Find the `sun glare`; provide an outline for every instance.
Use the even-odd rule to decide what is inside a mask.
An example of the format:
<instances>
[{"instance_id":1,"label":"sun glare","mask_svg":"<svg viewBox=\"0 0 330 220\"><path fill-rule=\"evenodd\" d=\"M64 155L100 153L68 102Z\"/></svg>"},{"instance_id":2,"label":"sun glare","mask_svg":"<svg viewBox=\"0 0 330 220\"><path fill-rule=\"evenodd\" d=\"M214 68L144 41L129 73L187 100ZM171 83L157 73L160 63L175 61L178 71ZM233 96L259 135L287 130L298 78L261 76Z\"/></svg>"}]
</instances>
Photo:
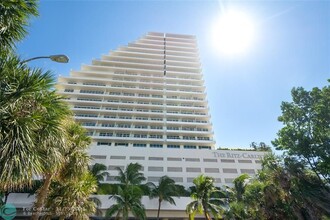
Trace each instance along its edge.
<instances>
[{"instance_id":1,"label":"sun glare","mask_svg":"<svg viewBox=\"0 0 330 220\"><path fill-rule=\"evenodd\" d=\"M213 45L219 50L223 53L228 54L240 54L246 51L252 43L254 39L254 27L252 22L250 18L245 14L241 12L235 11L224 13L215 24L213 28Z\"/></svg>"}]
</instances>

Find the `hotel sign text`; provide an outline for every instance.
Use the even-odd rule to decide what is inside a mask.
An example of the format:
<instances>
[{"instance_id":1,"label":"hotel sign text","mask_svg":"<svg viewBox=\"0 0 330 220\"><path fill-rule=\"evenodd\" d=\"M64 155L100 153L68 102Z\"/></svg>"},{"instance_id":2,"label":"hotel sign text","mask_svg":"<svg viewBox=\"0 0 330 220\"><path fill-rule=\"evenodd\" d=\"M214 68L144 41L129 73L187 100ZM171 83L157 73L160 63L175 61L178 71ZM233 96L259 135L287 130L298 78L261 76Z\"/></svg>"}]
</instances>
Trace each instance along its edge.
<instances>
[{"instance_id":1,"label":"hotel sign text","mask_svg":"<svg viewBox=\"0 0 330 220\"><path fill-rule=\"evenodd\" d=\"M223 158L238 158L255 159L262 159L263 155L255 154L247 152L242 153L238 153L222 152L212 152L214 156L214 157Z\"/></svg>"}]
</instances>

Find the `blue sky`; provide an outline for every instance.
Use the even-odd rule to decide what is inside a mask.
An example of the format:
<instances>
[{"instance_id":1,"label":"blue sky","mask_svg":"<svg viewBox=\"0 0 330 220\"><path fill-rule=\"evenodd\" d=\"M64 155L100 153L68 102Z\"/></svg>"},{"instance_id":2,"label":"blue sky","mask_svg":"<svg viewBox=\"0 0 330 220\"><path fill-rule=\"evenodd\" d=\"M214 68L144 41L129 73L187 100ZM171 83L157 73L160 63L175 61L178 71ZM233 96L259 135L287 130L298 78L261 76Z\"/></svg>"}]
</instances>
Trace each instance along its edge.
<instances>
[{"instance_id":1,"label":"blue sky","mask_svg":"<svg viewBox=\"0 0 330 220\"><path fill-rule=\"evenodd\" d=\"M141 1L53 0L41 0L39 9L40 16L32 19L28 37L18 44L18 52L24 60L35 56L55 54L67 54L70 58L70 63L66 64L53 63L48 60L32 61L29 65L51 70L57 75L69 75L70 69L79 70L82 63L90 64L92 59L97 58L120 46L135 40L149 31L188 34L196 35L198 40L200 55L217 146L226 147L248 147L252 141L269 143L276 138L276 134L282 126L276 119L281 113L280 106L281 102L291 100L290 92L293 87L302 86L309 89L328 85L327 81L330 77L330 1L197 1L184 0L180 1ZM244 54L237 56L230 56L222 54L215 48L210 36L214 22L220 14L227 10L238 10L243 11L251 17L256 27L256 33L254 42Z\"/></svg>"}]
</instances>

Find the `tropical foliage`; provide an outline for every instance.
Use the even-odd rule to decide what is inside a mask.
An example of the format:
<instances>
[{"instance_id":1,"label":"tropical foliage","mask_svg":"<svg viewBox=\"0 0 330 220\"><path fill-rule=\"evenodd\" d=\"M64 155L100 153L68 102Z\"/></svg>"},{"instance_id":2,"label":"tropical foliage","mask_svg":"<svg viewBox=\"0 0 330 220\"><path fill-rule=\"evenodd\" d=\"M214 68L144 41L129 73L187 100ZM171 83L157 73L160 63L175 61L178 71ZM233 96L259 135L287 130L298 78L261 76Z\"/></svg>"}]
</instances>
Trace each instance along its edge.
<instances>
[{"instance_id":1,"label":"tropical foliage","mask_svg":"<svg viewBox=\"0 0 330 220\"><path fill-rule=\"evenodd\" d=\"M226 218L231 219L320 219L326 216L330 217L330 188L322 184L313 172L307 169L294 159L290 158L284 158L270 154L264 158L261 170L255 178L250 178L245 174L235 179L234 184L234 188L230 193L230 199L229 208L225 214Z\"/></svg>"},{"instance_id":2,"label":"tropical foliage","mask_svg":"<svg viewBox=\"0 0 330 220\"><path fill-rule=\"evenodd\" d=\"M212 220L211 215L216 219L220 219L223 212L224 199L221 191L217 189L214 185L214 180L212 177L200 175L193 180L195 188L191 194L192 202L187 205L186 210L190 217L190 219L194 219L196 213L204 214L206 220Z\"/></svg>"},{"instance_id":3,"label":"tropical foliage","mask_svg":"<svg viewBox=\"0 0 330 220\"><path fill-rule=\"evenodd\" d=\"M146 180L142 172L139 171L143 168L140 164L136 163L131 163L127 165L126 170L123 170L119 167L115 168L118 170L118 176L116 176L116 180L119 181L120 185L118 188L118 192L114 195L110 196L109 199L113 199L116 203L109 208L106 213L106 216L110 217L116 214L116 219L121 217L124 219L128 219L130 212L134 216L139 219L145 219L146 217L145 213L145 209L142 203L141 204L141 199L143 195L143 187L141 187L142 182Z\"/></svg>"},{"instance_id":4,"label":"tropical foliage","mask_svg":"<svg viewBox=\"0 0 330 220\"><path fill-rule=\"evenodd\" d=\"M71 112L61 96L57 95L54 85L55 79L51 72L37 68L32 69L22 62L15 53L15 46L16 42L23 39L27 33L28 20L32 16L37 16L37 0L16 0L14 1L0 1L0 108L0 190L5 199L10 192L17 191L34 187L35 177L40 177L43 181L37 192L35 207L32 219L38 219L41 209L49 199L48 195L50 190L52 198L57 201L70 201L70 206L74 211L79 205L79 208L86 207L81 211L75 211L68 214L73 218L81 219L94 212L96 205L88 202L89 194L96 191L96 180L88 173L87 166L90 160L85 150L91 141L85 136L85 130L71 120ZM58 198L63 191L65 195ZM53 197L56 191L57 198Z\"/></svg>"},{"instance_id":5,"label":"tropical foliage","mask_svg":"<svg viewBox=\"0 0 330 220\"><path fill-rule=\"evenodd\" d=\"M292 89L292 102L283 102L281 106L282 114L279 118L279 121L283 123L284 127L278 132L278 138L272 143L280 150L285 150L286 153L295 157L302 163L308 166L316 175L320 181L325 181L330 185L330 108L330 86L326 86L323 88L313 88L310 92L301 87Z\"/></svg>"},{"instance_id":6,"label":"tropical foliage","mask_svg":"<svg viewBox=\"0 0 330 220\"><path fill-rule=\"evenodd\" d=\"M157 219L159 219L160 211L161 207L161 203L164 201L168 202L171 204L176 205L174 200L173 197L173 196L177 196L179 191L177 186L175 183L175 181L167 176L160 177L158 185L156 185L152 183L150 185L151 189L150 198L157 198L158 200L158 204Z\"/></svg>"},{"instance_id":7,"label":"tropical foliage","mask_svg":"<svg viewBox=\"0 0 330 220\"><path fill-rule=\"evenodd\" d=\"M95 163L95 164L91 166L90 171L96 179L98 181L98 185L100 185L100 182L105 180L103 179L111 174L108 173L110 172L105 171L107 170L107 166L103 164L99 163Z\"/></svg>"},{"instance_id":8,"label":"tropical foliage","mask_svg":"<svg viewBox=\"0 0 330 220\"><path fill-rule=\"evenodd\" d=\"M3 53L14 49L16 42L22 40L26 36L27 32L27 27L29 23L28 21L30 17L38 15L37 6L37 0L17 0L13 1L1 1L0 4L0 48L0 52Z\"/></svg>"}]
</instances>

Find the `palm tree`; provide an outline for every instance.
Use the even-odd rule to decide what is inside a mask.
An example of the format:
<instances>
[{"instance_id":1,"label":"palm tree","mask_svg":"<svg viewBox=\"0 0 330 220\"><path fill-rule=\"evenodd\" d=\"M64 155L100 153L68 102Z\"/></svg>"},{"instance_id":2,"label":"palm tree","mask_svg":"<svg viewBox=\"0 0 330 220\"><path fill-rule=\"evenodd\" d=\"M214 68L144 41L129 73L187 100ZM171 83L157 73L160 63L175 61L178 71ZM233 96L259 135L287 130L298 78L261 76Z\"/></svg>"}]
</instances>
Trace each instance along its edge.
<instances>
[{"instance_id":1,"label":"palm tree","mask_svg":"<svg viewBox=\"0 0 330 220\"><path fill-rule=\"evenodd\" d=\"M132 185L130 185L124 188L123 190L122 187L118 187L118 194L110 196L111 197L108 198L116 200L116 204L112 205L106 212L106 216L110 217L116 214L115 220L119 219L122 215L123 220L127 220L130 212L138 219L142 220L146 219L145 210L145 209L142 203L141 204L142 191L139 187Z\"/></svg>"},{"instance_id":2,"label":"palm tree","mask_svg":"<svg viewBox=\"0 0 330 220\"><path fill-rule=\"evenodd\" d=\"M246 174L241 174L241 175L234 179L233 184L234 182L234 191L236 199L237 202L241 202L243 199L243 195L245 191L245 188L248 182L248 180L250 177L249 175L245 173Z\"/></svg>"},{"instance_id":3,"label":"palm tree","mask_svg":"<svg viewBox=\"0 0 330 220\"><path fill-rule=\"evenodd\" d=\"M5 60L0 59L0 76L1 80L0 85L0 186L3 191L7 191L31 185L33 175L40 176L46 172L48 164L61 164L57 156L60 150L64 145L63 138L64 134L61 122L70 112L66 103L51 89L55 82L54 78L50 72L44 72L40 69L31 69L20 63L19 59L9 55Z\"/></svg>"},{"instance_id":4,"label":"palm tree","mask_svg":"<svg viewBox=\"0 0 330 220\"><path fill-rule=\"evenodd\" d=\"M86 133L85 129L71 119L67 118L69 119L62 121L63 128L65 132L64 145L60 150L57 155L54 155L54 158L57 158L62 163L56 163L56 160L52 161L48 164L47 169L44 174L45 177L43 186L37 191L36 200L34 206L34 210L38 210L32 214L32 219L39 219L37 218L41 214L37 211L41 209L45 202L49 189L52 180L56 179L63 183L73 181L78 181L88 170L88 165L90 158L87 153L86 150L90 143L90 138L84 134Z\"/></svg>"},{"instance_id":5,"label":"palm tree","mask_svg":"<svg viewBox=\"0 0 330 220\"><path fill-rule=\"evenodd\" d=\"M96 163L90 168L90 172L94 175L98 182L98 185L100 185L100 181L104 181L104 177L110 176L108 175L110 174L106 171L107 169L106 165L98 163Z\"/></svg>"},{"instance_id":6,"label":"palm tree","mask_svg":"<svg viewBox=\"0 0 330 220\"><path fill-rule=\"evenodd\" d=\"M52 219L54 216L58 216L60 219L71 218L74 220L85 220L89 219L89 215L95 213L96 207L99 203L99 201L96 202L89 197L96 191L97 187L97 182L94 176L86 170L86 172L79 176L78 179L72 180L68 180L64 182L58 181L53 182L50 188L50 192L46 204L47 211L46 219Z\"/></svg>"},{"instance_id":7,"label":"palm tree","mask_svg":"<svg viewBox=\"0 0 330 220\"><path fill-rule=\"evenodd\" d=\"M214 194L220 194L220 192L214 185L214 180L212 177L200 175L195 178L193 182L195 186L195 191L191 193L191 198L195 201L193 201L187 205L186 210L190 217L190 219L194 219L196 212L203 213L206 220L211 220L210 213L217 219L221 217L221 213L223 212L223 208L220 205L224 204L224 200L218 196L220 198L213 197Z\"/></svg>"},{"instance_id":8,"label":"palm tree","mask_svg":"<svg viewBox=\"0 0 330 220\"><path fill-rule=\"evenodd\" d=\"M38 15L37 6L37 0L18 0L14 1L0 1L0 28L1 26L0 33L0 52L11 50L15 45L16 41L19 41L23 39L27 32L26 29L30 16L34 16Z\"/></svg>"},{"instance_id":9,"label":"palm tree","mask_svg":"<svg viewBox=\"0 0 330 220\"><path fill-rule=\"evenodd\" d=\"M131 163L127 165L126 170L123 170L119 167L115 168L118 170L118 176L115 177L116 180L120 182L120 186L119 186L116 194L108 198L116 200L116 204L112 205L107 211L106 215L111 216L116 213L116 220L122 215L123 219L127 219L130 212L136 217L140 219L146 219L144 206L141 203L141 199L143 194L143 190L141 184L146 179L141 171L142 167L139 163Z\"/></svg>"},{"instance_id":10,"label":"palm tree","mask_svg":"<svg viewBox=\"0 0 330 220\"><path fill-rule=\"evenodd\" d=\"M159 219L161 204L164 201L166 201L172 204L176 205L174 200L172 196L174 196L178 195L178 190L175 184L175 181L167 176L164 176L159 179L159 181L158 186L152 183L150 196L148 197L153 198L158 198L158 204L157 219Z\"/></svg>"},{"instance_id":11,"label":"palm tree","mask_svg":"<svg viewBox=\"0 0 330 220\"><path fill-rule=\"evenodd\" d=\"M116 170L118 170L119 174L114 178L126 187L130 185L138 185L145 181L146 179L143 174L143 173L139 171L142 170L142 165L141 165L137 163L132 163L128 164L125 170L123 170L119 167L116 167Z\"/></svg>"}]
</instances>

